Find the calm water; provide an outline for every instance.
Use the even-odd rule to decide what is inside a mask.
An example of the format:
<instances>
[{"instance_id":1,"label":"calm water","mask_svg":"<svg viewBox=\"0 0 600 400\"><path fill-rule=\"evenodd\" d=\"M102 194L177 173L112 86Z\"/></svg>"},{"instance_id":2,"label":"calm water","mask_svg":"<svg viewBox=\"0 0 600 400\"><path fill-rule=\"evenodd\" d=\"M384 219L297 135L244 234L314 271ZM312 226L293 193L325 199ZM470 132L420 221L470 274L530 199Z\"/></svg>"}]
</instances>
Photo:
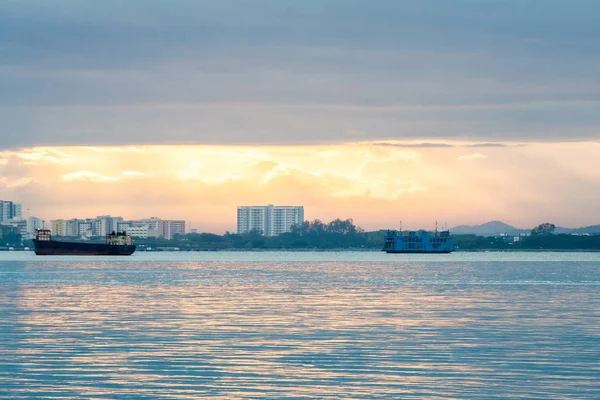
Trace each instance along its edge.
<instances>
[{"instance_id":1,"label":"calm water","mask_svg":"<svg viewBox=\"0 0 600 400\"><path fill-rule=\"evenodd\" d=\"M129 258L77 257L37 257L30 253L0 253L0 398L307 398L566 399L600 399L600 253L455 253L448 255L389 255L377 252L346 253L140 253Z\"/></svg>"}]
</instances>

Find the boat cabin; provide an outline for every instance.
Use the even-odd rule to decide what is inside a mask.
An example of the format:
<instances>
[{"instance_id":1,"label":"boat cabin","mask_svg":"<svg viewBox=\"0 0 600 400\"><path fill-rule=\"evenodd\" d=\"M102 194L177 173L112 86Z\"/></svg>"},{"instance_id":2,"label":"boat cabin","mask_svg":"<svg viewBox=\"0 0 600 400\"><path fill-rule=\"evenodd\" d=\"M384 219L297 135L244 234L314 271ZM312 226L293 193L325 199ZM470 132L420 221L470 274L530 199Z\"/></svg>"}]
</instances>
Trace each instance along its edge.
<instances>
[{"instance_id":1,"label":"boat cabin","mask_svg":"<svg viewBox=\"0 0 600 400\"><path fill-rule=\"evenodd\" d=\"M106 235L106 243L113 245L132 245L133 243L131 236L130 236L125 232L127 231L119 232L112 231L111 233Z\"/></svg>"},{"instance_id":2,"label":"boat cabin","mask_svg":"<svg viewBox=\"0 0 600 400\"><path fill-rule=\"evenodd\" d=\"M52 239L51 231L50 229L42 228L38 228L35 232L35 240L42 241L51 241Z\"/></svg>"}]
</instances>

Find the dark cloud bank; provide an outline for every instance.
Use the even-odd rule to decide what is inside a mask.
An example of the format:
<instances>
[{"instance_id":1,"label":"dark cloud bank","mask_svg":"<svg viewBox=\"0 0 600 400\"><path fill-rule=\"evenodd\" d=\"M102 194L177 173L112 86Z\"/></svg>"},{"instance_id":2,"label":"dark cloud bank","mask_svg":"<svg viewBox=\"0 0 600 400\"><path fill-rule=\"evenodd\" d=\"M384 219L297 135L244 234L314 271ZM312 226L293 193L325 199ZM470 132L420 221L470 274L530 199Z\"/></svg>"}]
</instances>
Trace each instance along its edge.
<instances>
[{"instance_id":1,"label":"dark cloud bank","mask_svg":"<svg viewBox=\"0 0 600 400\"><path fill-rule=\"evenodd\" d=\"M393 139L398 140L460 139L482 142L588 140L600 137L600 86L596 77L600 66L600 28L595 19L600 11L600 4L594 1L521 0L493 1L426 0L417 2L381 1L171 1L56 1L7 1L0 4L0 114L2 139L5 147L38 145L167 143L230 144L299 144L349 141L348 131L362 132L355 140Z\"/></svg>"}]
</instances>

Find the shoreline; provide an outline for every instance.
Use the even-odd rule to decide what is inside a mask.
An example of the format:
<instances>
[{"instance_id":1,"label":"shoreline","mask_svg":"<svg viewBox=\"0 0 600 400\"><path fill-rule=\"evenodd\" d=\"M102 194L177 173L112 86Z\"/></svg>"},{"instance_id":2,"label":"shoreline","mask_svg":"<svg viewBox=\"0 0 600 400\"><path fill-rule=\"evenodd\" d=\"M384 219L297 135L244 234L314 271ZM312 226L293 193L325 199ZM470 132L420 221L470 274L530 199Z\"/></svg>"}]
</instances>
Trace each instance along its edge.
<instances>
[{"instance_id":1,"label":"shoreline","mask_svg":"<svg viewBox=\"0 0 600 400\"><path fill-rule=\"evenodd\" d=\"M270 248L260 249L261 248L250 249L226 248L228 249L222 249L180 250L176 251L172 250L166 250L138 251L143 253L162 252L373 252L382 253L382 249L347 248L327 249L312 249L286 248L276 249ZM465 253L488 252L572 252L600 252L600 249L475 249L463 250L459 249L454 251L453 253ZM444 254L442 253L405 253L408 254Z\"/></svg>"},{"instance_id":2,"label":"shoreline","mask_svg":"<svg viewBox=\"0 0 600 400\"><path fill-rule=\"evenodd\" d=\"M382 252L382 249L362 248L334 248L330 249L310 248L253 248L249 249L241 248L222 248L218 249L181 249L177 250L169 249L160 249L147 251L139 248L136 252L141 253L176 252L182 253L189 252ZM452 252L457 253L495 252L498 252L588 252L600 252L600 249L503 249L483 248L481 249L457 249ZM0 252L25 252L29 251L34 252L33 248L26 249L22 248L11 248L1 247ZM432 251L432 253L406 253L409 254L439 254Z\"/></svg>"}]
</instances>

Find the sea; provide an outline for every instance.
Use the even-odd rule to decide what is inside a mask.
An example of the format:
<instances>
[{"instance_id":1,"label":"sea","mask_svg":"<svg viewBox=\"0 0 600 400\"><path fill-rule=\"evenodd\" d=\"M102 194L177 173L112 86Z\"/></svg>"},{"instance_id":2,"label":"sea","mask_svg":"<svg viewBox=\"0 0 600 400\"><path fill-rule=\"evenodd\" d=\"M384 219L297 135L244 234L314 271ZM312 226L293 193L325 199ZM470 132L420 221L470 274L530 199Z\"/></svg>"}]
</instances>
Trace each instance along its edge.
<instances>
[{"instance_id":1,"label":"sea","mask_svg":"<svg viewBox=\"0 0 600 400\"><path fill-rule=\"evenodd\" d=\"M457 252L450 254L409 255L374 252L141 252L129 257L36 256L31 252L0 252L0 399L329 399L600 399L600 253Z\"/></svg>"}]
</instances>

